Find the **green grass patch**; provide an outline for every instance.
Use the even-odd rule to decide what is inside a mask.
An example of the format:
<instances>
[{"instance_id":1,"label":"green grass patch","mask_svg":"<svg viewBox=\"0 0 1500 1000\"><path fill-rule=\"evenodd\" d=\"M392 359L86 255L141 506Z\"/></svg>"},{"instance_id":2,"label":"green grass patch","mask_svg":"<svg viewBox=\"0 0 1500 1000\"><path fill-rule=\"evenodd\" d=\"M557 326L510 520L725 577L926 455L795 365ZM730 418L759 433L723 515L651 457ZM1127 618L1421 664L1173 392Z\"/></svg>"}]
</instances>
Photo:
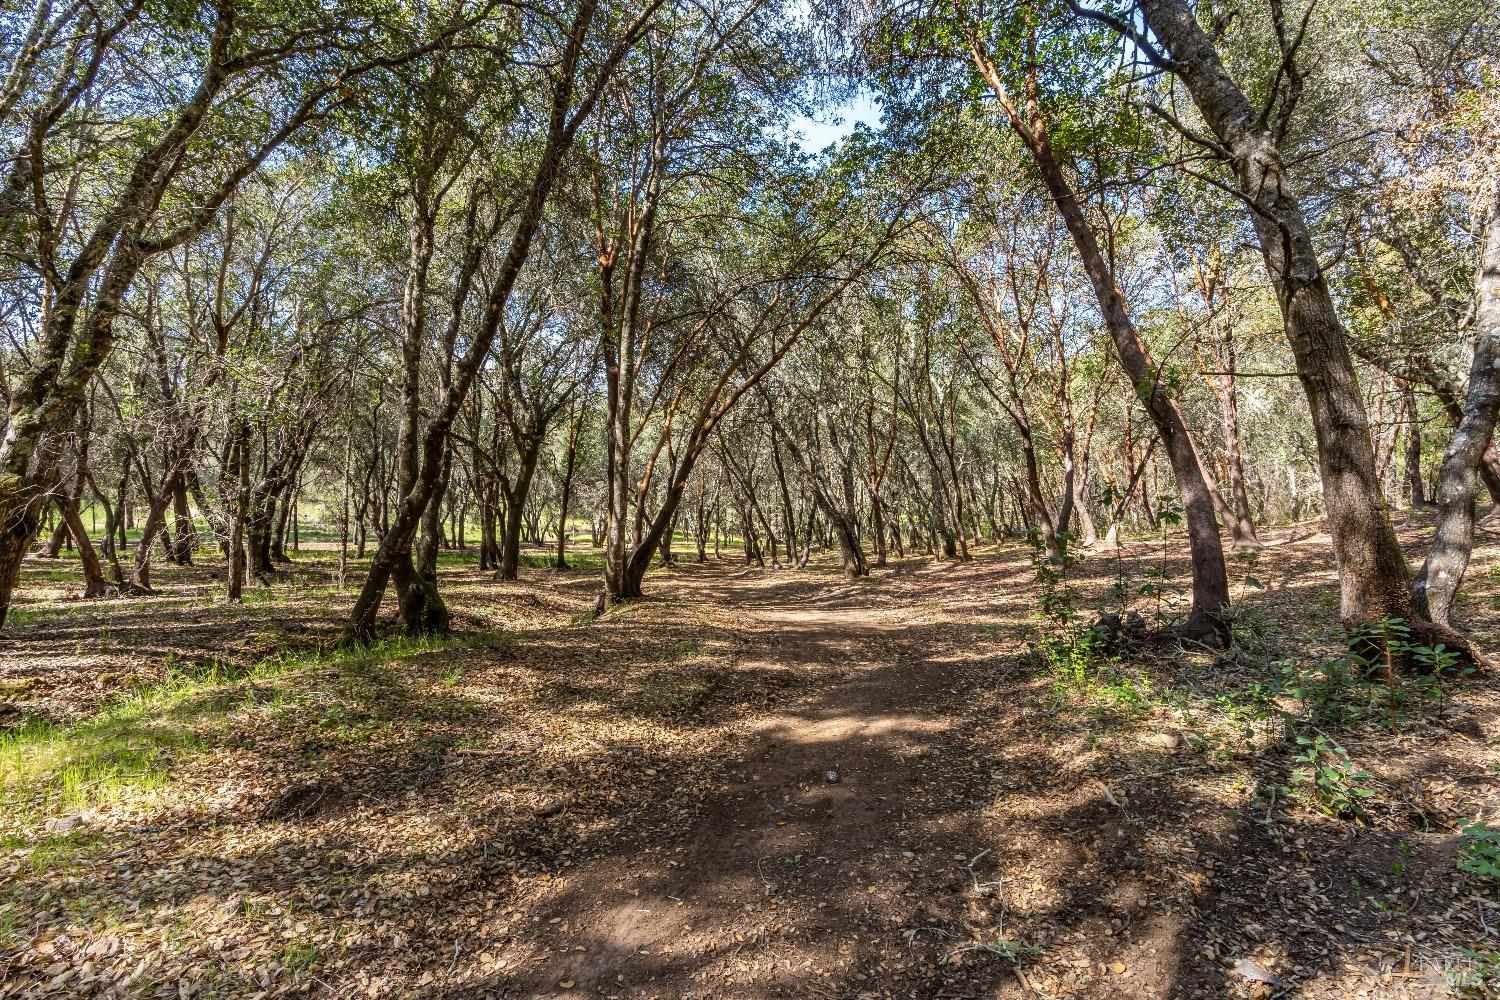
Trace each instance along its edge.
<instances>
[{"instance_id":1,"label":"green grass patch","mask_svg":"<svg viewBox=\"0 0 1500 1000\"><path fill-rule=\"evenodd\" d=\"M307 673L334 670L340 695L377 702L402 687L391 663L414 660L460 646L504 645L491 636L463 639L398 637L365 646L344 647L329 651L284 652L245 668L222 660L173 668L167 680L115 698L92 717L71 723L30 720L0 736L0 812L31 819L158 792L169 785L174 764L187 755L212 748L217 733L231 714L247 708L276 708L310 697Z\"/></svg>"},{"instance_id":2,"label":"green grass patch","mask_svg":"<svg viewBox=\"0 0 1500 1000\"><path fill-rule=\"evenodd\" d=\"M11 607L6 616L5 623L7 627L23 627L35 624L50 616L50 611L39 609Z\"/></svg>"},{"instance_id":3,"label":"green grass patch","mask_svg":"<svg viewBox=\"0 0 1500 1000\"><path fill-rule=\"evenodd\" d=\"M164 787L171 758L198 743L193 730L174 715L195 682L173 683L121 698L91 719L62 726L45 720L31 720L0 736L0 801L11 807L42 806L48 811L62 811L88 804L117 800L127 794Z\"/></svg>"}]
</instances>

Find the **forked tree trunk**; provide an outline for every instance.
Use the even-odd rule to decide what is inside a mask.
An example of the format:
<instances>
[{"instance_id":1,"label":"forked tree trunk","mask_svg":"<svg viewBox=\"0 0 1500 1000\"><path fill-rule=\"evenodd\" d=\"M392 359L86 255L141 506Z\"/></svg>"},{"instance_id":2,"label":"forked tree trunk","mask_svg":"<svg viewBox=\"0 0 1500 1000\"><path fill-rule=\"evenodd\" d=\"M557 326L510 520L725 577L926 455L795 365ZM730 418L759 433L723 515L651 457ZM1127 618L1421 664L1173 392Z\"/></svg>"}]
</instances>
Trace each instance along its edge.
<instances>
[{"instance_id":1,"label":"forked tree trunk","mask_svg":"<svg viewBox=\"0 0 1500 1000\"><path fill-rule=\"evenodd\" d=\"M847 578L854 580L869 575L869 568L862 550L859 538L851 519L835 506L821 488L815 485L813 489L813 496L824 516L828 519L839 546L843 569Z\"/></svg>"},{"instance_id":2,"label":"forked tree trunk","mask_svg":"<svg viewBox=\"0 0 1500 1000\"><path fill-rule=\"evenodd\" d=\"M278 515L278 503L275 497L261 498L256 496L256 491L252 489L249 515L246 520L249 565L252 572L266 577L276 571L272 556L272 538Z\"/></svg>"},{"instance_id":3,"label":"forked tree trunk","mask_svg":"<svg viewBox=\"0 0 1500 1000\"><path fill-rule=\"evenodd\" d=\"M286 486L278 502L279 513L272 539L270 556L274 563L289 563L293 561L287 554L286 543L290 529L293 552L299 549L297 508L298 484L295 477Z\"/></svg>"},{"instance_id":4,"label":"forked tree trunk","mask_svg":"<svg viewBox=\"0 0 1500 1000\"><path fill-rule=\"evenodd\" d=\"M153 593L150 575L150 563L157 538L166 530L168 511L174 501L176 485L181 478L181 464L186 457L180 456L173 461L161 490L150 502L130 580L122 588L123 592L138 595ZM167 551L171 552L171 544L167 543Z\"/></svg>"},{"instance_id":5,"label":"forked tree trunk","mask_svg":"<svg viewBox=\"0 0 1500 1000\"><path fill-rule=\"evenodd\" d=\"M1085 548L1095 548L1099 545L1098 528L1091 507L1089 493L1089 477L1086 473L1078 478L1074 508L1077 513L1081 527L1081 545Z\"/></svg>"}]
</instances>

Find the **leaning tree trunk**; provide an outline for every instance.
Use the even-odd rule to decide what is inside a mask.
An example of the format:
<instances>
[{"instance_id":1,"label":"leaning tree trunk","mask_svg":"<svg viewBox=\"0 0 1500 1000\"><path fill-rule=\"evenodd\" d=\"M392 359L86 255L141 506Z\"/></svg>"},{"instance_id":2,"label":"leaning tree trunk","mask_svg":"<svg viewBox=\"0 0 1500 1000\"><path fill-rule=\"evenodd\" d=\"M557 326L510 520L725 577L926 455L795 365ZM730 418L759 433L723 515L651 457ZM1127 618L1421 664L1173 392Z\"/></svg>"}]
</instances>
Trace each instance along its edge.
<instances>
[{"instance_id":1,"label":"leaning tree trunk","mask_svg":"<svg viewBox=\"0 0 1500 1000\"><path fill-rule=\"evenodd\" d=\"M278 503L279 512L271 543L271 559L276 563L289 563L293 561L287 553L286 544L289 528L291 532L294 551L298 549L297 526L297 515L298 477L294 475L283 491Z\"/></svg>"},{"instance_id":2,"label":"leaning tree trunk","mask_svg":"<svg viewBox=\"0 0 1500 1000\"><path fill-rule=\"evenodd\" d=\"M277 495L264 495L259 489L252 489L246 525L251 572L265 576L273 574L276 570L272 557L273 535L279 512Z\"/></svg>"},{"instance_id":3,"label":"leaning tree trunk","mask_svg":"<svg viewBox=\"0 0 1500 1000\"><path fill-rule=\"evenodd\" d=\"M51 559L56 559L60 557L65 544L69 539L69 532L65 521L60 516L53 528L47 544L43 549L41 553L42 558ZM61 497L54 497L54 507L59 507L66 500Z\"/></svg>"},{"instance_id":4,"label":"leaning tree trunk","mask_svg":"<svg viewBox=\"0 0 1500 1000\"><path fill-rule=\"evenodd\" d=\"M1433 542L1412 590L1414 608L1439 625L1448 625L1455 595L1465 573L1472 548L1477 468L1493 435L1500 395L1500 189L1490 207L1475 292L1476 340L1463 419L1450 440L1442 462L1437 492L1437 519Z\"/></svg>"},{"instance_id":5,"label":"leaning tree trunk","mask_svg":"<svg viewBox=\"0 0 1500 1000\"><path fill-rule=\"evenodd\" d=\"M1091 509L1089 493L1090 489L1089 475L1087 471L1079 476L1075 485L1075 498L1074 509L1077 513L1081 529L1080 546L1086 549L1096 548L1099 544L1097 524Z\"/></svg>"},{"instance_id":6,"label":"leaning tree trunk","mask_svg":"<svg viewBox=\"0 0 1500 1000\"><path fill-rule=\"evenodd\" d=\"M1360 629L1389 616L1411 619L1414 611L1410 588L1410 572L1381 496L1367 414L1345 335L1297 195L1293 192L1275 137L1232 78L1185 0L1141 0L1140 6L1153 33L1163 42L1172 60L1172 66L1232 164L1239 191L1251 207L1250 216L1284 317L1284 326L1309 406L1317 441L1324 500L1341 586L1341 617L1348 629Z\"/></svg>"},{"instance_id":7,"label":"leaning tree trunk","mask_svg":"<svg viewBox=\"0 0 1500 1000\"><path fill-rule=\"evenodd\" d=\"M78 501L74 498L59 505L61 515L77 547L85 579L84 599L97 599L107 596L109 589L105 579L101 562L80 515Z\"/></svg>"},{"instance_id":8,"label":"leaning tree trunk","mask_svg":"<svg viewBox=\"0 0 1500 1000\"><path fill-rule=\"evenodd\" d=\"M1182 634L1201 641L1223 642L1229 638L1223 615L1230 602L1225 560L1209 483L1179 405L1166 391L1156 365L1139 334L1081 203L1057 161L1037 99L1034 75L1029 79L1025 118L1012 102L992 62L976 38L971 40L971 51L980 70L1041 171L1050 194L1074 242L1094 290L1107 329L1122 365L1165 445L1182 499L1192 561L1192 603Z\"/></svg>"},{"instance_id":9,"label":"leaning tree trunk","mask_svg":"<svg viewBox=\"0 0 1500 1000\"><path fill-rule=\"evenodd\" d=\"M175 485L181 474L181 462L185 460L180 455L170 467L161 490L151 501L137 550L135 563L130 580L121 590L127 593L141 595L153 593L150 577L150 561L157 538L167 529L167 512L175 497ZM170 542L166 548L171 551Z\"/></svg>"},{"instance_id":10,"label":"leaning tree trunk","mask_svg":"<svg viewBox=\"0 0 1500 1000\"><path fill-rule=\"evenodd\" d=\"M452 452L449 448L445 452L437 483L423 515L420 536L415 548L414 557L415 569L426 585L430 585L432 592L437 593L437 562L442 540L442 505L448 491L451 479Z\"/></svg>"}]
</instances>

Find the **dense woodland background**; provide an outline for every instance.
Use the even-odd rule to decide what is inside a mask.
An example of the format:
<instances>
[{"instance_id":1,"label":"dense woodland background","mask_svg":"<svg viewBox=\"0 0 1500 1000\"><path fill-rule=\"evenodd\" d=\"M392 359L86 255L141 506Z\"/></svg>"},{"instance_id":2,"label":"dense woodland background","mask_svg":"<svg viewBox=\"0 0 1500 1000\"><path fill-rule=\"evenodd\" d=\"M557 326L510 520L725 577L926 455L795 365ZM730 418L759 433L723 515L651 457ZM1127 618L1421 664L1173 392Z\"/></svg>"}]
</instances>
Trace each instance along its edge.
<instances>
[{"instance_id":1,"label":"dense woodland background","mask_svg":"<svg viewBox=\"0 0 1500 1000\"><path fill-rule=\"evenodd\" d=\"M1486 12L1455 4L1216 8L1154 3L1120 14L1025 5L972 10L920 4L799 10L772 4L661 3L632 12L590 4L548 14L505 3L359 7L50 3L6 7L4 310L4 598L43 526L48 554L76 545L93 595L149 591L152 560L188 561L199 544L229 553L228 595L276 574L294 512L373 560L350 631L368 638L388 579L412 631L445 628L434 554L461 541L510 579L521 545L585 525L606 546L609 597L638 595L650 560L672 558L672 538L736 537L755 560L801 562L811 541L839 540L851 574L911 547L961 559L968 545L1029 531L1082 543L1155 529L1162 508L1182 508L1197 562L1190 630L1206 635L1227 596L1221 549L1254 547L1257 527L1328 515L1346 579L1342 615L1351 627L1413 611L1385 507L1442 505L1436 566L1418 580L1416 615L1443 625L1466 557L1474 467L1496 497L1500 468L1487 444L1494 407L1493 335L1495 215L1495 32ZM877 100L884 120L813 156L788 134L802 113L853 94Z\"/></svg>"},{"instance_id":2,"label":"dense woodland background","mask_svg":"<svg viewBox=\"0 0 1500 1000\"><path fill-rule=\"evenodd\" d=\"M1244 665L1275 630L1259 603L1271 585L1337 567L1325 603L1302 592L1297 610L1397 721L1397 687L1486 666L1487 604L1469 564L1500 486L1493 430L1500 399L1500 12L1457 0L1031 2L700 0L367 0L313 4L274 0L2 0L0 10L0 624L24 645L54 612L59 579L88 615L148 608L163 643L132 655L149 664L199 623L176 595L278 607L276 623L336 614L318 656L406 637L473 636L520 578L577 629L665 593L728 603L751 599L685 564L733 562L797 588L835 561L846 580L881 588L923 560L953 566L980 601L1012 585L963 567L977 556L1021 560L1029 620L1005 633L1049 669L1089 673L1145 647ZM9 751L20 762L114 694L103 688L57 718L21 717ZM313 613L290 598L315 570L325 601ZM1326 542L1321 565L1265 548ZM1312 766L1338 768L1342 746L1313 744ZM850 611L849 634L877 643L879 626ZM826 127L856 107L870 120ZM25 822L56 822L58 802Z\"/></svg>"}]
</instances>

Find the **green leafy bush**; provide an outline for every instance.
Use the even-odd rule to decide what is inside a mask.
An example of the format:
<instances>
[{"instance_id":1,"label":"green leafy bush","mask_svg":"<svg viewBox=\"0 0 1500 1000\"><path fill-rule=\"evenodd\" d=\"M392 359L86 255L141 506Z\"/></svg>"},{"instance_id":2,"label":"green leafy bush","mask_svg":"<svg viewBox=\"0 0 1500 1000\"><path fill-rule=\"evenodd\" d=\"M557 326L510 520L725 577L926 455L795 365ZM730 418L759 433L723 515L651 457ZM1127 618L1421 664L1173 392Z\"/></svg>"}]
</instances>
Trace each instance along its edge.
<instances>
[{"instance_id":1,"label":"green leafy bush","mask_svg":"<svg viewBox=\"0 0 1500 1000\"><path fill-rule=\"evenodd\" d=\"M1459 868L1500 882L1500 827L1491 827L1481 821L1476 820L1462 827L1464 853L1459 862Z\"/></svg>"},{"instance_id":2,"label":"green leafy bush","mask_svg":"<svg viewBox=\"0 0 1500 1000\"><path fill-rule=\"evenodd\" d=\"M1329 815L1347 818L1368 816L1364 803L1375 797L1375 791L1366 785L1371 776L1355 766L1344 748L1320 734L1313 737L1299 736L1295 741L1302 750L1291 758L1298 766L1292 772L1293 783L1306 791L1315 805Z\"/></svg>"}]
</instances>

